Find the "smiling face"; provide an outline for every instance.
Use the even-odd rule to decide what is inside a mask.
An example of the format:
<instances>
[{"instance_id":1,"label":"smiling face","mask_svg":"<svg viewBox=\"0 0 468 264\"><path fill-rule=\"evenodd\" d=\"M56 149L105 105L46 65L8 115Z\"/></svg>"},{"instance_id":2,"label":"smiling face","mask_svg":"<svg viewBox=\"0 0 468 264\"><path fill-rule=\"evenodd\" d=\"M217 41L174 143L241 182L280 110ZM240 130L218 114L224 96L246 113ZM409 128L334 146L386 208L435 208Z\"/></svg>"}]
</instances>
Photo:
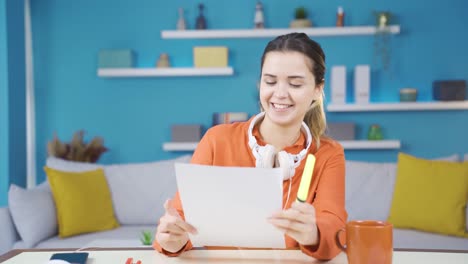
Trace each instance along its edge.
<instances>
[{"instance_id":1,"label":"smiling face","mask_svg":"<svg viewBox=\"0 0 468 264\"><path fill-rule=\"evenodd\" d=\"M262 107L266 113L266 117L274 123L280 126L293 126L302 123L304 116L310 108L312 102L320 97L323 85L317 85L315 81L315 77L312 72L312 61L300 52L290 51L283 52L279 51L271 51L266 54L263 65L260 86L260 99Z\"/></svg>"}]
</instances>

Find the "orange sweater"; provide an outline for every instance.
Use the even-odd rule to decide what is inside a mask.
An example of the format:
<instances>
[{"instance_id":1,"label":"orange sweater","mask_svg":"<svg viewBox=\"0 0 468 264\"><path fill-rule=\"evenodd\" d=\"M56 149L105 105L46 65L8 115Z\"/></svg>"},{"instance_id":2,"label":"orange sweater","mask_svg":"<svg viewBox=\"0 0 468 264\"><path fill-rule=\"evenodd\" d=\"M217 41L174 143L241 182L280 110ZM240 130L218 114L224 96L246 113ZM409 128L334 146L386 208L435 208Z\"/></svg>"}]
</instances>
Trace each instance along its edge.
<instances>
[{"instance_id":1,"label":"orange sweater","mask_svg":"<svg viewBox=\"0 0 468 264\"><path fill-rule=\"evenodd\" d=\"M314 204L319 234L319 246L309 247L300 245L290 237L285 236L287 248L300 248L303 252L317 259L326 260L335 257L340 251L335 242L335 233L344 226L347 219L347 214L345 210L345 165L344 152L341 145L330 139L322 138L318 152L313 142L308 152L315 155L316 159L311 186L309 192L307 202ZM193 155L191 163L205 165L251 167L255 167L255 159L248 144L248 128L252 119L246 122L219 125L209 129L199 143ZM295 175L292 179L290 198L285 208L289 208L296 198L306 158L296 170ZM284 149L289 153L298 154L306 145L306 137L302 134L295 144ZM192 248L190 241L181 252L172 254L163 250L157 242L152 245L158 251L168 255L174 256ZM183 218L184 215L178 191L173 200L173 204ZM286 203L289 184L289 180L283 182L283 203ZM257 139L258 145L265 145L260 136L258 128L254 128L253 134Z\"/></svg>"}]
</instances>

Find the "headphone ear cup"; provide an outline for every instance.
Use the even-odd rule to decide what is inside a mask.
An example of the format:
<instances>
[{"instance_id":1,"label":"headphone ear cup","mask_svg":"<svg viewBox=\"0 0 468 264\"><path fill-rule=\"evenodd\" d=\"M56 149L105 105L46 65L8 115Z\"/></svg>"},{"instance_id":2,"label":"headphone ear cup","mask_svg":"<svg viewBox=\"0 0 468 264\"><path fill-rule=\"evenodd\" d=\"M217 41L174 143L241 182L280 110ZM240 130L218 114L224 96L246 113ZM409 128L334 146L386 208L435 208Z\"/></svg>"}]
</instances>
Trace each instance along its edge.
<instances>
[{"instance_id":1,"label":"headphone ear cup","mask_svg":"<svg viewBox=\"0 0 468 264\"><path fill-rule=\"evenodd\" d=\"M295 172L294 163L294 161L291 155L285 151L281 151L277 153L277 158L279 165L283 172L283 180L287 180L294 176Z\"/></svg>"},{"instance_id":2,"label":"headphone ear cup","mask_svg":"<svg viewBox=\"0 0 468 264\"><path fill-rule=\"evenodd\" d=\"M273 168L274 166L276 150L274 146L270 145L267 144L267 145L260 147L258 152L259 156L256 161L256 167L265 168Z\"/></svg>"}]
</instances>

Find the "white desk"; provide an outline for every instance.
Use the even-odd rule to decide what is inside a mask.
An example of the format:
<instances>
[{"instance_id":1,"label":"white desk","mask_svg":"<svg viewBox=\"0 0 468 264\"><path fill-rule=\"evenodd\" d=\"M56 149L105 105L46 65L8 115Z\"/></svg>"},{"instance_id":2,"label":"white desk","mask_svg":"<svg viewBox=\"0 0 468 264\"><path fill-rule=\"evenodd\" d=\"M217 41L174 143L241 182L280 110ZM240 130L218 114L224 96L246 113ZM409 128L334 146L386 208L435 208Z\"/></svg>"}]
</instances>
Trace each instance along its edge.
<instances>
[{"instance_id":1,"label":"white desk","mask_svg":"<svg viewBox=\"0 0 468 264\"><path fill-rule=\"evenodd\" d=\"M167 257L158 253L151 249L138 248L140 249L130 249L120 250L116 249L90 250L87 264L124 264L128 257L132 257L134 261L141 260L143 264L166 264L223 263L232 264L236 263L249 264L264 264L271 263L292 264L323 263L309 257L297 250L192 250L184 253L178 257ZM464 264L468 263L468 251L464 252L417 252L395 251L393 257L393 264L438 264L442 263L459 264ZM13 256L17 251L12 251L0 257L0 261L5 260L4 264L45 264L52 254L59 251L25 251ZM342 253L334 259L324 263L335 264L347 264L346 254Z\"/></svg>"},{"instance_id":2,"label":"white desk","mask_svg":"<svg viewBox=\"0 0 468 264\"><path fill-rule=\"evenodd\" d=\"M92 248L97 248L95 247L102 248L151 248L151 244L147 246L142 244L142 242L138 239L96 239L82 247L83 249Z\"/></svg>"}]
</instances>

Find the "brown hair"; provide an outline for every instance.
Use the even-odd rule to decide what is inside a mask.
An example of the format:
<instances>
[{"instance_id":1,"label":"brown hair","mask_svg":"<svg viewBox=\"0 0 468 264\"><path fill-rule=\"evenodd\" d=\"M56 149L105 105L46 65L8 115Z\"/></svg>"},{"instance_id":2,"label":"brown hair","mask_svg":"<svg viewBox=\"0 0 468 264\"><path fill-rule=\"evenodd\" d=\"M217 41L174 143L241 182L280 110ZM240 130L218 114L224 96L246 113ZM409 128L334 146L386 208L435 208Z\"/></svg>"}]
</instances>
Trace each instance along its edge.
<instances>
[{"instance_id":1,"label":"brown hair","mask_svg":"<svg viewBox=\"0 0 468 264\"><path fill-rule=\"evenodd\" d=\"M291 33L279 36L269 42L265 48L261 60L261 71L262 71L265 58L267 53L273 51L293 51L302 53L311 60L311 71L315 77L316 85L322 85L324 82L324 77L326 68L325 65L325 55L320 45L311 39L304 33ZM304 121L308 126L314 139L318 148L320 144L320 138L324 135L326 128L326 119L323 102L324 98L323 89L322 92L322 96L318 99L312 102L311 106L307 113L305 114Z\"/></svg>"}]
</instances>

